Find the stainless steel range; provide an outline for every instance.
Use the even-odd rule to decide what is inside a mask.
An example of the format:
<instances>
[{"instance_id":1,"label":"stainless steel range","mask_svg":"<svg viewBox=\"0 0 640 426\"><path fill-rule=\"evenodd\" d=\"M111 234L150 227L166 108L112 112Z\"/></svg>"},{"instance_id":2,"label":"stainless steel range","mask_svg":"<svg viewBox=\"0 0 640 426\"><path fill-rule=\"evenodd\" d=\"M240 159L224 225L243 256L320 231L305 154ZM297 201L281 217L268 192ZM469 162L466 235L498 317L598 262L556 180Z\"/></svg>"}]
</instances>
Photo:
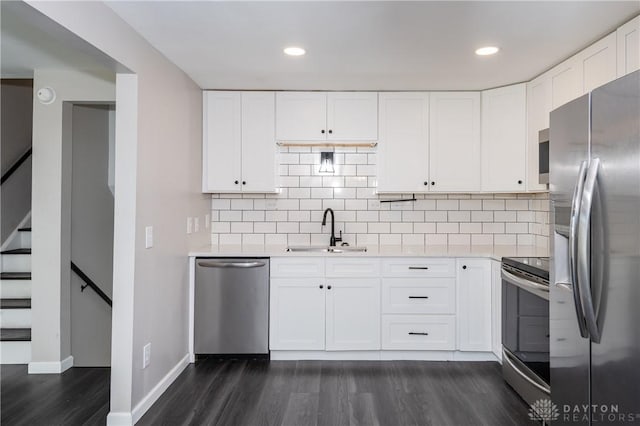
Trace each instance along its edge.
<instances>
[{"instance_id":1,"label":"stainless steel range","mask_svg":"<svg viewBox=\"0 0 640 426\"><path fill-rule=\"evenodd\" d=\"M549 297L549 258L503 258L501 274L502 280L502 333L503 355L503 375L505 379L527 403L531 404L540 399L549 397L550 393Z\"/></svg>"}]
</instances>

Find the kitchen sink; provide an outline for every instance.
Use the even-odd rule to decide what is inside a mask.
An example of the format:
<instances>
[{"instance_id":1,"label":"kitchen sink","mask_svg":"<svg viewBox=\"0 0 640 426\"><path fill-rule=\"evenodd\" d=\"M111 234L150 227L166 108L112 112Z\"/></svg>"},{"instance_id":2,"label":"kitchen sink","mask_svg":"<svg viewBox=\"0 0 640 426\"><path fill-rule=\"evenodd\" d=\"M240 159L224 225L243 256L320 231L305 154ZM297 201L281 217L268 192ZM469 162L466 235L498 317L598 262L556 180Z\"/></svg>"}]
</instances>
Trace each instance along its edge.
<instances>
[{"instance_id":1,"label":"kitchen sink","mask_svg":"<svg viewBox=\"0 0 640 426\"><path fill-rule=\"evenodd\" d=\"M328 253L338 253L361 252L367 252L367 247L349 246L338 246L334 247L324 246L290 246L285 250L288 252L305 252Z\"/></svg>"}]
</instances>

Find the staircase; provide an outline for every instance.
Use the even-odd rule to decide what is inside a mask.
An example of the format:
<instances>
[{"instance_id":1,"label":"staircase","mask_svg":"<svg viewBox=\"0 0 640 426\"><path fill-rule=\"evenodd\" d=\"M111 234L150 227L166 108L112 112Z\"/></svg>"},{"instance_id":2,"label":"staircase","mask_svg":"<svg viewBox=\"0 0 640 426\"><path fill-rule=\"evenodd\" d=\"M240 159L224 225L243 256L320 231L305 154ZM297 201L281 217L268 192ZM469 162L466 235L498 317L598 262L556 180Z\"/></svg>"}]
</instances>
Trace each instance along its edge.
<instances>
[{"instance_id":1,"label":"staircase","mask_svg":"<svg viewBox=\"0 0 640 426\"><path fill-rule=\"evenodd\" d=\"M25 364L30 362L31 356L31 227L26 228L20 228L6 250L0 252L1 269L0 280L0 364Z\"/></svg>"}]
</instances>

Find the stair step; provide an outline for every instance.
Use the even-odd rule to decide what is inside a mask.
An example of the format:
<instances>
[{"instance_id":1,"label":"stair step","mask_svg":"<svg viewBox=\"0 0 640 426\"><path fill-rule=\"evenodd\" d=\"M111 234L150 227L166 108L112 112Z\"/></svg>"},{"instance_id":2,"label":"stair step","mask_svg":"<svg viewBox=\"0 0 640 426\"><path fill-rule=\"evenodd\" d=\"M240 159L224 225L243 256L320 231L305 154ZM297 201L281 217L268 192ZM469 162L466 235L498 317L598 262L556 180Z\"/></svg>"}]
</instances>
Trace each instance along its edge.
<instances>
[{"instance_id":1,"label":"stair step","mask_svg":"<svg viewBox=\"0 0 640 426\"><path fill-rule=\"evenodd\" d=\"M31 328L2 328L0 331L0 341L31 341Z\"/></svg>"},{"instance_id":2,"label":"stair step","mask_svg":"<svg viewBox=\"0 0 640 426\"><path fill-rule=\"evenodd\" d=\"M25 298L21 298L19 299L0 299L0 309L27 309L31 308L31 299Z\"/></svg>"},{"instance_id":3,"label":"stair step","mask_svg":"<svg viewBox=\"0 0 640 426\"><path fill-rule=\"evenodd\" d=\"M32 228L30 227L26 227L22 228L19 228L18 231L21 232L31 232L32 230Z\"/></svg>"},{"instance_id":4,"label":"stair step","mask_svg":"<svg viewBox=\"0 0 640 426\"><path fill-rule=\"evenodd\" d=\"M31 254L31 248L19 248L17 249L7 250L0 252L0 254L13 255L24 255Z\"/></svg>"},{"instance_id":5,"label":"stair step","mask_svg":"<svg viewBox=\"0 0 640 426\"><path fill-rule=\"evenodd\" d=\"M0 273L0 279L5 280L31 280L31 272L4 272Z\"/></svg>"}]
</instances>

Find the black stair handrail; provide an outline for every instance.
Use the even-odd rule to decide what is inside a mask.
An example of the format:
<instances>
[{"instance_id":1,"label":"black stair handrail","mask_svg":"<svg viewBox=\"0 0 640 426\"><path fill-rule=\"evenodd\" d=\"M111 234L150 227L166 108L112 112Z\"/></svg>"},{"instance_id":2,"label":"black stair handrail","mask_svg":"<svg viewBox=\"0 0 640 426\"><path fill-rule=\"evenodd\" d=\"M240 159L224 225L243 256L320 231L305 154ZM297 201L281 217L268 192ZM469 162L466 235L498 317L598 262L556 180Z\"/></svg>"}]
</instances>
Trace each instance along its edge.
<instances>
[{"instance_id":1,"label":"black stair handrail","mask_svg":"<svg viewBox=\"0 0 640 426\"><path fill-rule=\"evenodd\" d=\"M77 274L86 284L81 286L81 291L84 291L85 287L89 287L93 290L112 308L112 300L101 290L99 286L86 275L72 260L71 262L71 270Z\"/></svg>"},{"instance_id":2,"label":"black stair handrail","mask_svg":"<svg viewBox=\"0 0 640 426\"><path fill-rule=\"evenodd\" d=\"M23 163L31 156L32 152L32 148L30 147L2 176L0 180L0 184L3 184L14 172L18 170Z\"/></svg>"}]
</instances>

